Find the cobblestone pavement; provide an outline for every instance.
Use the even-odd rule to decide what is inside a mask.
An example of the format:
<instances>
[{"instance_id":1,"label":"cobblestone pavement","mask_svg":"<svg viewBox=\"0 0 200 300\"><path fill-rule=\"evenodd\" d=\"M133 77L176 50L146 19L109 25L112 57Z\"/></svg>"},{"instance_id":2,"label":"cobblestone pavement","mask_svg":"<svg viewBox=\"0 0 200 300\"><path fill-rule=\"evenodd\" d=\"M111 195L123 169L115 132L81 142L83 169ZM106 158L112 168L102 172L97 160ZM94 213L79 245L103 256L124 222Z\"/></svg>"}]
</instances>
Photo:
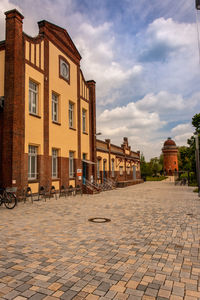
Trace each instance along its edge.
<instances>
[{"instance_id":1,"label":"cobblestone pavement","mask_svg":"<svg viewBox=\"0 0 200 300\"><path fill-rule=\"evenodd\" d=\"M20 203L12 211L0 206L0 299L14 299L18 300L29 299L35 300L44 299L85 299L89 300L116 299L127 300L142 299L146 300L156 299L163 300L168 299L177 300L182 299L191 300L200 299L200 247L199 243L200 233L200 201L196 193L193 193L193 188L174 186L172 182L160 182L148 183L101 193L93 196L85 195L44 201ZM110 218L112 222L104 223L92 223L87 220L93 217L103 217Z\"/></svg>"}]
</instances>

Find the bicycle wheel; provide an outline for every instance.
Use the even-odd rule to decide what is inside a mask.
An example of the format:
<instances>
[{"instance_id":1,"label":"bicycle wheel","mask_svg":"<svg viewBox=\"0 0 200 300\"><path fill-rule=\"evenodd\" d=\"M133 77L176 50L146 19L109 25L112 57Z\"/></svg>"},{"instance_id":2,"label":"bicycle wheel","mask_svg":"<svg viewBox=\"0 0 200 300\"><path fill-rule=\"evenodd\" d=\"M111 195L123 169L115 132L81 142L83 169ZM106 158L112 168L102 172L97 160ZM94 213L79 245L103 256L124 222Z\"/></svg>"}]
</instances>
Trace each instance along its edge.
<instances>
[{"instance_id":1,"label":"bicycle wheel","mask_svg":"<svg viewBox=\"0 0 200 300\"><path fill-rule=\"evenodd\" d=\"M17 202L17 198L16 198L15 194L14 194L10 192L6 192L4 200L4 205L5 203L6 208L11 209L12 209L16 206Z\"/></svg>"}]
</instances>

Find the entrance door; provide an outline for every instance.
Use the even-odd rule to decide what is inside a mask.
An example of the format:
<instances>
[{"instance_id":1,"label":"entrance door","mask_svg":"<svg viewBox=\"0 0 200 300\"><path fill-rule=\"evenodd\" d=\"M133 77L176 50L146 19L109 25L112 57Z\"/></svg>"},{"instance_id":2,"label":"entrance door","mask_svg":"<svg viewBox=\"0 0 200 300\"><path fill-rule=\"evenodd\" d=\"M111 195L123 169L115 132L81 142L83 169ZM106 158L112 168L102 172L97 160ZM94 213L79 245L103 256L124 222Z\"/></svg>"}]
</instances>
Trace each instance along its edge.
<instances>
[{"instance_id":1,"label":"entrance door","mask_svg":"<svg viewBox=\"0 0 200 300\"><path fill-rule=\"evenodd\" d=\"M105 181L106 177L106 162L104 159L103 164L103 181Z\"/></svg>"},{"instance_id":2,"label":"entrance door","mask_svg":"<svg viewBox=\"0 0 200 300\"><path fill-rule=\"evenodd\" d=\"M83 183L84 185L86 183L87 175L87 163L83 161L82 164L83 171L82 175ZM83 159L86 160L86 154L83 154Z\"/></svg>"},{"instance_id":3,"label":"entrance door","mask_svg":"<svg viewBox=\"0 0 200 300\"><path fill-rule=\"evenodd\" d=\"M133 179L136 180L136 166L133 166Z\"/></svg>"}]
</instances>

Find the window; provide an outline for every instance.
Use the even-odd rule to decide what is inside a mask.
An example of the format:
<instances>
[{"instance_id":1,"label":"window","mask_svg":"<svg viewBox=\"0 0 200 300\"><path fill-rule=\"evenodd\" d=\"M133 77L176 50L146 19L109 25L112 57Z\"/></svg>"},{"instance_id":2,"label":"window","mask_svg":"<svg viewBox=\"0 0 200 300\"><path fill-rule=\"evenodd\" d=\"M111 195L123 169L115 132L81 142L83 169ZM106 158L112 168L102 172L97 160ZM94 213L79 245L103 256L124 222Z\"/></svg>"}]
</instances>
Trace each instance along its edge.
<instances>
[{"instance_id":1,"label":"window","mask_svg":"<svg viewBox=\"0 0 200 300\"><path fill-rule=\"evenodd\" d=\"M64 57L60 56L59 57L59 74L60 78L65 79L63 80L67 81L68 84L70 84L70 65Z\"/></svg>"},{"instance_id":2,"label":"window","mask_svg":"<svg viewBox=\"0 0 200 300\"><path fill-rule=\"evenodd\" d=\"M69 177L72 178L74 177L74 152L70 151L69 154Z\"/></svg>"},{"instance_id":3,"label":"window","mask_svg":"<svg viewBox=\"0 0 200 300\"><path fill-rule=\"evenodd\" d=\"M33 180L37 178L37 147L33 146L30 146L29 144L28 153L28 180Z\"/></svg>"},{"instance_id":4,"label":"window","mask_svg":"<svg viewBox=\"0 0 200 300\"><path fill-rule=\"evenodd\" d=\"M127 170L127 175L130 175L130 167L128 165Z\"/></svg>"},{"instance_id":5,"label":"window","mask_svg":"<svg viewBox=\"0 0 200 300\"><path fill-rule=\"evenodd\" d=\"M59 102L58 104L59 98L58 100L58 95L57 95L54 93L52 93L52 121L54 122L58 122L58 108Z\"/></svg>"},{"instance_id":6,"label":"window","mask_svg":"<svg viewBox=\"0 0 200 300\"><path fill-rule=\"evenodd\" d=\"M52 178L58 178L58 150L56 149L52 149Z\"/></svg>"},{"instance_id":7,"label":"window","mask_svg":"<svg viewBox=\"0 0 200 300\"><path fill-rule=\"evenodd\" d=\"M74 127L74 104L71 102L69 102L69 127L72 128Z\"/></svg>"},{"instance_id":8,"label":"window","mask_svg":"<svg viewBox=\"0 0 200 300\"><path fill-rule=\"evenodd\" d=\"M37 84L34 82L30 80L29 83L29 113L36 114L38 114L38 84Z\"/></svg>"},{"instance_id":9,"label":"window","mask_svg":"<svg viewBox=\"0 0 200 300\"><path fill-rule=\"evenodd\" d=\"M83 133L86 133L87 128L86 127L86 115L87 111L84 109L82 109L82 129Z\"/></svg>"},{"instance_id":10,"label":"window","mask_svg":"<svg viewBox=\"0 0 200 300\"><path fill-rule=\"evenodd\" d=\"M122 177L123 173L123 166L120 166L119 169L119 173Z\"/></svg>"},{"instance_id":11,"label":"window","mask_svg":"<svg viewBox=\"0 0 200 300\"><path fill-rule=\"evenodd\" d=\"M100 176L100 160L97 160L97 177L99 180Z\"/></svg>"},{"instance_id":12,"label":"window","mask_svg":"<svg viewBox=\"0 0 200 300\"><path fill-rule=\"evenodd\" d=\"M111 163L112 177L116 176L115 175L114 166L114 160L112 160Z\"/></svg>"}]
</instances>

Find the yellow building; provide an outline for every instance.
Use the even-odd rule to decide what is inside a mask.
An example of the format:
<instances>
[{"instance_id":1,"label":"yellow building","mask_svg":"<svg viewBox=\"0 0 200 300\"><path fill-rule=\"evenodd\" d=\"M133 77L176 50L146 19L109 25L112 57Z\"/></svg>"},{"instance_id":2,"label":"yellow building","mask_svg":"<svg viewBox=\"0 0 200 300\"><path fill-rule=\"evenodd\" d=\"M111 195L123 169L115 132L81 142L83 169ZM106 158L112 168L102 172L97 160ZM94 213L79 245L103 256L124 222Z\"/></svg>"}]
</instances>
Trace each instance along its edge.
<instances>
[{"instance_id":1,"label":"yellow building","mask_svg":"<svg viewBox=\"0 0 200 300\"><path fill-rule=\"evenodd\" d=\"M5 13L6 17L6 40L0 42L0 151L0 181L2 186L17 186L19 190L27 186L31 187L33 192L37 192L40 186L53 186L58 189L62 186L74 186L91 181L96 181L99 164L97 158L100 154L98 145L98 153L96 156L96 107L95 80L86 81L80 67L81 56L66 30L47 21L38 22L39 32L37 37L31 37L23 32L23 16L15 9ZM115 159L111 144L110 158ZM108 164L103 167L109 172L110 159ZM116 171L121 169L121 164L116 164ZM127 167L123 165L124 173Z\"/></svg>"},{"instance_id":2,"label":"yellow building","mask_svg":"<svg viewBox=\"0 0 200 300\"><path fill-rule=\"evenodd\" d=\"M123 143L120 148L120 146L113 145L109 139L104 140L106 141L97 140L96 143L97 167L97 182L100 183L107 181L109 182L110 180L116 182L119 187L121 187L133 184L139 183L141 182L140 165L140 151L136 152L132 151L128 143L128 138L124 137Z\"/></svg>"}]
</instances>

